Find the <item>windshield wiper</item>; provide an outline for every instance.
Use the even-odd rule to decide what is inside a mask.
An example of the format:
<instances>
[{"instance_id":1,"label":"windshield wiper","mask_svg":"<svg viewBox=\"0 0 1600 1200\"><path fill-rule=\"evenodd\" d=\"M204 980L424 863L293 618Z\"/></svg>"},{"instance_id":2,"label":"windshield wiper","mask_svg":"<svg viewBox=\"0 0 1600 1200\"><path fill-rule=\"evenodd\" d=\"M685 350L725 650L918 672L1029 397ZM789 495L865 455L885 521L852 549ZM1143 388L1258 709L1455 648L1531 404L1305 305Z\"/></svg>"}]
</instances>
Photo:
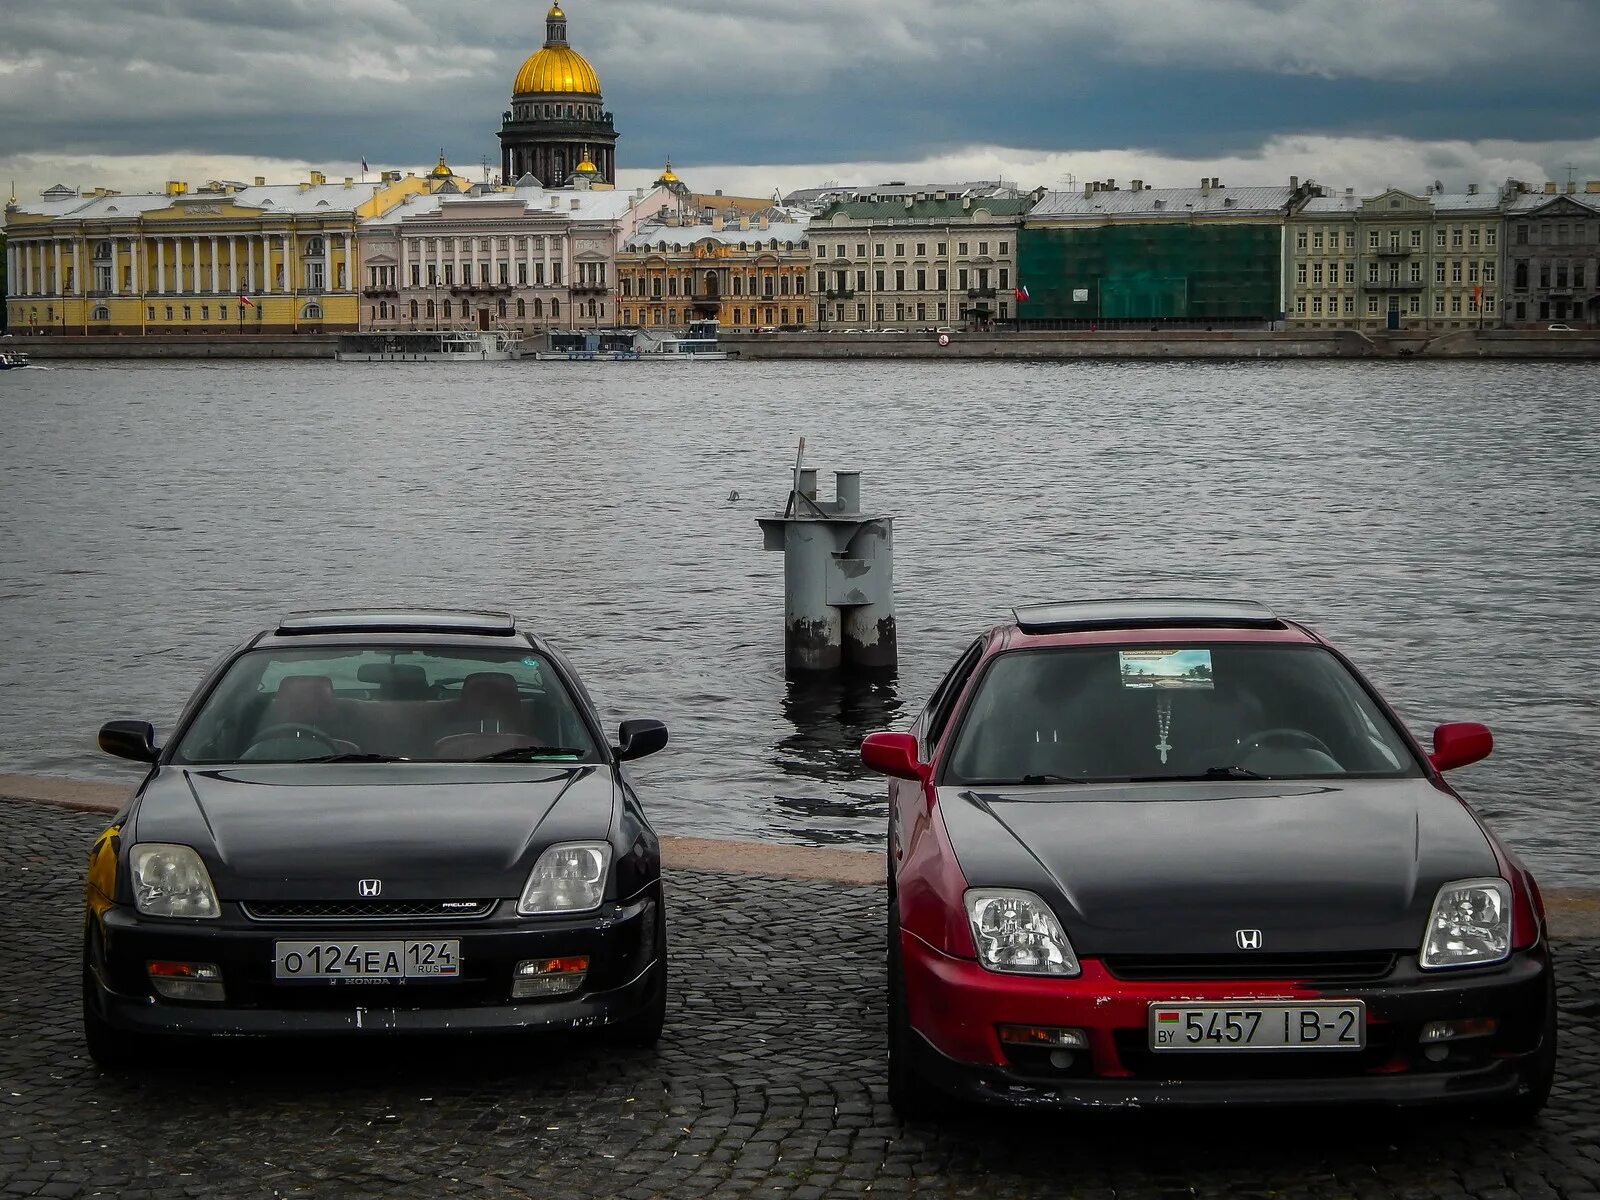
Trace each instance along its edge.
<instances>
[{"instance_id":1,"label":"windshield wiper","mask_svg":"<svg viewBox=\"0 0 1600 1200\"><path fill-rule=\"evenodd\" d=\"M1029 774L1023 776L1019 782L1024 785L1047 784L1081 784L1088 781L1082 779L1053 774Z\"/></svg>"},{"instance_id":2,"label":"windshield wiper","mask_svg":"<svg viewBox=\"0 0 1600 1200\"><path fill-rule=\"evenodd\" d=\"M1171 775L1154 775L1128 778L1128 782L1134 783L1151 782L1188 782L1214 780L1245 780L1264 779L1268 777L1247 768L1236 766L1215 766L1195 774Z\"/></svg>"},{"instance_id":3,"label":"windshield wiper","mask_svg":"<svg viewBox=\"0 0 1600 1200\"><path fill-rule=\"evenodd\" d=\"M306 758L292 761L310 763L353 763L357 762L372 763L411 761L401 756L377 753L353 752Z\"/></svg>"},{"instance_id":4,"label":"windshield wiper","mask_svg":"<svg viewBox=\"0 0 1600 1200\"><path fill-rule=\"evenodd\" d=\"M470 760L476 762L511 761L515 760L530 761L561 758L573 759L582 757L584 753L582 749L562 747L550 747L533 745L507 748Z\"/></svg>"}]
</instances>

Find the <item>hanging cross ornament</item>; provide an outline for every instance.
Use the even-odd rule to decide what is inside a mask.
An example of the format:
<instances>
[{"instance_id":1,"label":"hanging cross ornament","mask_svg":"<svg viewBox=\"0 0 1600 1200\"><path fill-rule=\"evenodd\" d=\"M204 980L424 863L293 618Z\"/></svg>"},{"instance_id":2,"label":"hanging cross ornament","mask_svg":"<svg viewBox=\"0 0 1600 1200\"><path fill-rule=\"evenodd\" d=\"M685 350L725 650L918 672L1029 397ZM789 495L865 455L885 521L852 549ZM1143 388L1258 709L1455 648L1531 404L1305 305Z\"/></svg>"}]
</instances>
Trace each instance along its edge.
<instances>
[{"instance_id":1,"label":"hanging cross ornament","mask_svg":"<svg viewBox=\"0 0 1600 1200\"><path fill-rule=\"evenodd\" d=\"M1159 753L1161 763L1165 764L1168 760L1168 754L1172 747L1168 741L1172 714L1170 697L1160 696L1157 702L1157 714L1158 742L1155 747Z\"/></svg>"}]
</instances>

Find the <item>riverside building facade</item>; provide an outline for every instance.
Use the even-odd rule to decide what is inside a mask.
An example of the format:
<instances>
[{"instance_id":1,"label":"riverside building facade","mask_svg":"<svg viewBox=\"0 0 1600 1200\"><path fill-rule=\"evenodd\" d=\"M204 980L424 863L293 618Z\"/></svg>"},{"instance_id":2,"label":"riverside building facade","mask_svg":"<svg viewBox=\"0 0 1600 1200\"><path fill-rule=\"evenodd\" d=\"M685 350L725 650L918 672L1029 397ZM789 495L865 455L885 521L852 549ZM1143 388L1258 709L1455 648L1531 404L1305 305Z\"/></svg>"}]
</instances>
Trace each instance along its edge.
<instances>
[{"instance_id":1,"label":"riverside building facade","mask_svg":"<svg viewBox=\"0 0 1600 1200\"><path fill-rule=\"evenodd\" d=\"M617 261L619 245L643 223L671 206L673 199L664 189L626 193L608 188L549 189L522 185L514 188L476 188L471 195L441 194L416 196L361 224L358 237L362 293L361 328L372 330L401 329L497 328L524 332L615 324L617 317Z\"/></svg>"},{"instance_id":2,"label":"riverside building facade","mask_svg":"<svg viewBox=\"0 0 1600 1200\"><path fill-rule=\"evenodd\" d=\"M1347 189L1342 195L1307 197L1289 217L1284 286L1287 301L1286 326L1291 329L1328 329L1449 331L1498 325L1502 287L1501 252L1507 189L1484 191L1474 186L1459 194L1427 190L1420 195L1394 188L1363 198Z\"/></svg>"},{"instance_id":3,"label":"riverside building facade","mask_svg":"<svg viewBox=\"0 0 1600 1200\"><path fill-rule=\"evenodd\" d=\"M161 193L124 194L102 188L83 193L58 185L33 202L9 204L6 210L10 329L17 333L65 335L166 335L325 332L358 328L357 224L419 194L466 185L446 169L428 176L388 174L376 183L330 182L318 171L299 184L269 185L259 176L253 186L216 180L191 190L186 182L169 182Z\"/></svg>"},{"instance_id":4,"label":"riverside building facade","mask_svg":"<svg viewBox=\"0 0 1600 1200\"><path fill-rule=\"evenodd\" d=\"M1506 209L1504 320L1512 327L1541 328L1553 323L1584 327L1600 327L1600 181L1588 181L1580 192L1576 183L1568 184L1563 192L1556 183L1546 183L1542 191L1526 192L1519 187Z\"/></svg>"},{"instance_id":5,"label":"riverside building facade","mask_svg":"<svg viewBox=\"0 0 1600 1200\"><path fill-rule=\"evenodd\" d=\"M827 202L810 221L811 293L819 330L861 329L986 328L1013 320L1016 311L1017 235L1023 217L1043 192L1023 194L1012 188L887 184Z\"/></svg>"},{"instance_id":6,"label":"riverside building facade","mask_svg":"<svg viewBox=\"0 0 1600 1200\"><path fill-rule=\"evenodd\" d=\"M1112 180L1090 182L1080 191L1047 193L1028 211L1020 234L1019 273L1028 297L1021 309L1022 325L1035 328L1204 326L1262 327L1274 325L1283 317L1282 265L1284 224L1292 206L1315 193L1315 185L1292 178L1288 187L1230 187L1210 176L1198 188L1154 189L1137 180L1122 189Z\"/></svg>"},{"instance_id":7,"label":"riverside building facade","mask_svg":"<svg viewBox=\"0 0 1600 1200\"><path fill-rule=\"evenodd\" d=\"M807 275L811 262L805 221L777 211L727 217L720 211L707 223L688 213L649 223L625 240L618 260L620 323L649 328L677 328L695 320L717 319L724 330L799 329L809 325Z\"/></svg>"}]
</instances>

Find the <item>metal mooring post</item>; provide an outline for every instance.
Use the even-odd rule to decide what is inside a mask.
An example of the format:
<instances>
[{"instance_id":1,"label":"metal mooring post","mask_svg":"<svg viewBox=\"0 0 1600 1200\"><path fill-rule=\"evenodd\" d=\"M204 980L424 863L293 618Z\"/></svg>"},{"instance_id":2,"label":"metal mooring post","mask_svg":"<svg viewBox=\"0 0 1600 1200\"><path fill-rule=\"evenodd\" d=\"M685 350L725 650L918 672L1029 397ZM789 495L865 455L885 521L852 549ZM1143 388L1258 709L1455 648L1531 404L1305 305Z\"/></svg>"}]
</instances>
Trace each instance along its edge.
<instances>
[{"instance_id":1,"label":"metal mooring post","mask_svg":"<svg viewBox=\"0 0 1600 1200\"><path fill-rule=\"evenodd\" d=\"M802 438L787 504L781 513L759 519L766 551L782 550L785 556L786 668L793 673L833 671L844 669L886 670L897 666L897 641L893 594L893 518L868 516L861 512L860 471L835 471L835 500L818 501L815 469L803 465L804 443Z\"/></svg>"}]
</instances>

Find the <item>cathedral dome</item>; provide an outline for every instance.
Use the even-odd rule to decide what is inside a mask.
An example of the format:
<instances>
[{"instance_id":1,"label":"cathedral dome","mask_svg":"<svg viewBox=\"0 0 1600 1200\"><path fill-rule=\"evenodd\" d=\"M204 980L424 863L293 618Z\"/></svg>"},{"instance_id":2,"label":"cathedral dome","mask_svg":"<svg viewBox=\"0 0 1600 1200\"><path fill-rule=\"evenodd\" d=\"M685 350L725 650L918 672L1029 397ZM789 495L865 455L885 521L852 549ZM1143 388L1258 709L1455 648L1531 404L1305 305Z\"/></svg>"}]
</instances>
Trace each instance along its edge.
<instances>
[{"instance_id":1,"label":"cathedral dome","mask_svg":"<svg viewBox=\"0 0 1600 1200\"><path fill-rule=\"evenodd\" d=\"M524 62L515 80L513 94L517 96L555 94L601 95L600 81L597 74L585 58L567 45L566 15L558 3L547 13L547 39L543 47Z\"/></svg>"}]
</instances>

